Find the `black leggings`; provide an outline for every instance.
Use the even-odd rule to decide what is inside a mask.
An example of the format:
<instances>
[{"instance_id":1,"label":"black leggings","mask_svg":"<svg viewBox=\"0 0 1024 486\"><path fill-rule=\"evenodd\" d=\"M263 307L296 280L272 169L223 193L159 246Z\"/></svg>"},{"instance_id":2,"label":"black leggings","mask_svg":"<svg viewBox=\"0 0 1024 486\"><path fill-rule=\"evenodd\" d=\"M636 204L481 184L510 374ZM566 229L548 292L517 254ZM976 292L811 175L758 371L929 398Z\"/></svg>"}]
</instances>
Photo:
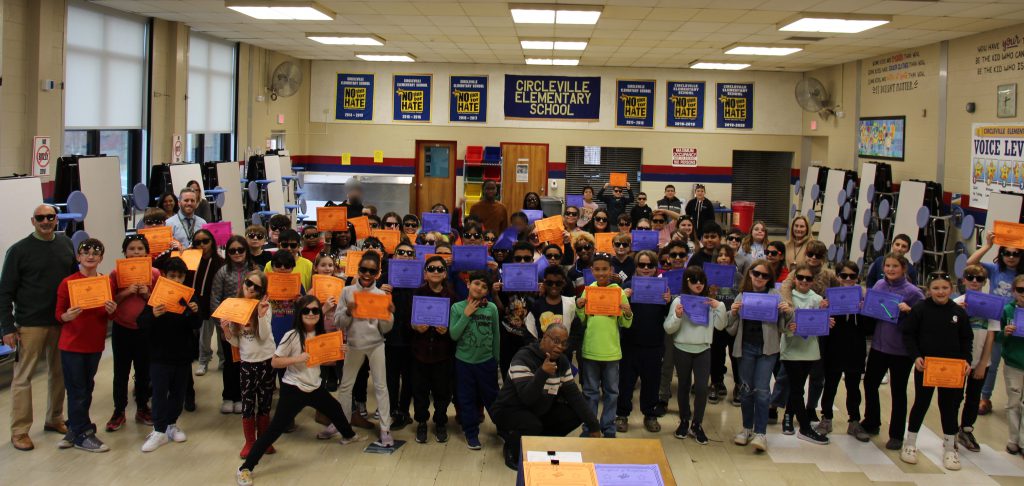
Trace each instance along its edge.
<instances>
[{"instance_id":1,"label":"black leggings","mask_svg":"<svg viewBox=\"0 0 1024 486\"><path fill-rule=\"evenodd\" d=\"M304 392L292 385L282 382L277 409L266 432L259 436L241 468L252 471L266 451L294 421L295 417L306 407L311 407L329 418L343 437L350 438L356 435L345 417L340 404L322 386L311 392Z\"/></svg>"},{"instance_id":2,"label":"black leggings","mask_svg":"<svg viewBox=\"0 0 1024 486\"><path fill-rule=\"evenodd\" d=\"M710 349L711 353L710 358L710 380L712 384L724 384L725 375L727 371L726 364L726 357L728 357L732 371L732 376L735 388L739 388L739 376L738 372L739 366L739 358L734 357L732 353L734 341L734 337L730 335L726 331L715 329L713 335L713 341ZM698 387L704 383L697 382Z\"/></svg>"},{"instance_id":3,"label":"black leggings","mask_svg":"<svg viewBox=\"0 0 1024 486\"><path fill-rule=\"evenodd\" d=\"M786 412L795 416L800 426L800 430L808 430L811 426L809 419L808 407L804 405L804 384L810 374L811 369L817 361L782 361L784 367L789 380L789 388Z\"/></svg>"},{"instance_id":4,"label":"black leggings","mask_svg":"<svg viewBox=\"0 0 1024 486\"><path fill-rule=\"evenodd\" d=\"M139 329L130 329L116 323L112 326L111 339L114 363L113 390L114 410L124 413L128 402L128 387L133 365L135 370L135 399L137 411L149 409L148 403L151 393L148 331Z\"/></svg>"},{"instance_id":5,"label":"black leggings","mask_svg":"<svg viewBox=\"0 0 1024 486\"><path fill-rule=\"evenodd\" d=\"M450 358L436 363L424 363L416 361L413 367L413 388L414 418L416 422L424 423L430 418L429 407L432 396L434 409L433 420L436 425L445 425L448 421L447 412L452 399L451 378L453 363Z\"/></svg>"},{"instance_id":6,"label":"black leggings","mask_svg":"<svg viewBox=\"0 0 1024 486\"><path fill-rule=\"evenodd\" d=\"M982 391L988 372L980 379L974 379L973 376L974 369L970 369L967 379L964 403L960 421L960 427L973 427L977 419L981 396Z\"/></svg>"},{"instance_id":7,"label":"black leggings","mask_svg":"<svg viewBox=\"0 0 1024 486\"><path fill-rule=\"evenodd\" d=\"M275 385L275 374L271 364L271 359L259 362L246 362L234 363L240 367L241 401L243 406L242 417L251 419L257 416L269 415L272 407L272 398Z\"/></svg>"},{"instance_id":8,"label":"black leggings","mask_svg":"<svg viewBox=\"0 0 1024 486\"><path fill-rule=\"evenodd\" d=\"M822 416L829 420L833 419L833 406L838 389L840 381L844 380L846 392L846 407L850 422L860 421L861 390L860 392L861 375L864 370L865 355L863 342L851 344L850 348L859 348L861 352L857 352L849 350L845 353L835 352L836 345L832 347L833 352L825 354L824 363L825 382L821 400L821 408Z\"/></svg>"},{"instance_id":9,"label":"black leggings","mask_svg":"<svg viewBox=\"0 0 1024 486\"><path fill-rule=\"evenodd\" d=\"M963 388L938 388L938 402L940 414L940 420L944 435L950 436L956 434L958 429L957 412L964 395ZM914 370L915 384L915 400L910 412L908 423L908 431L914 433L919 431L931 403L936 387L923 387L923 372Z\"/></svg>"},{"instance_id":10,"label":"black leggings","mask_svg":"<svg viewBox=\"0 0 1024 486\"><path fill-rule=\"evenodd\" d=\"M890 377L889 387L890 387L892 407L890 420L889 433L890 439L902 440L904 436L907 413L907 389L910 373L913 367L913 361L910 357L890 354L873 349L869 352L864 379L865 411L862 426L869 431L878 430L881 424L879 390L883 376L888 370Z\"/></svg>"},{"instance_id":11,"label":"black leggings","mask_svg":"<svg viewBox=\"0 0 1024 486\"><path fill-rule=\"evenodd\" d=\"M389 391L390 412L393 417L408 415L412 401L414 385L413 370L413 357L409 346L385 346L385 362L387 386Z\"/></svg>"}]
</instances>

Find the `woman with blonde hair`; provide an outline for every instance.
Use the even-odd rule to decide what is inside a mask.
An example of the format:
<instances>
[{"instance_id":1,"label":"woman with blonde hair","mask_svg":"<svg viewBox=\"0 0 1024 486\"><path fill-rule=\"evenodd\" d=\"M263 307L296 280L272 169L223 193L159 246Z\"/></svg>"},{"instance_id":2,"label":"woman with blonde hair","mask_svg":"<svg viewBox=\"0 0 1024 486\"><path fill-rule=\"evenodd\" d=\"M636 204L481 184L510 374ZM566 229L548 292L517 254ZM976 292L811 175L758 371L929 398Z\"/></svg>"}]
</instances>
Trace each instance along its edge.
<instances>
[{"instance_id":1,"label":"woman with blonde hair","mask_svg":"<svg viewBox=\"0 0 1024 486\"><path fill-rule=\"evenodd\" d=\"M811 224L805 215L798 215L792 220L787 240L785 244L787 262L787 266L791 268L806 261L807 244L814 239L811 233Z\"/></svg>"}]
</instances>

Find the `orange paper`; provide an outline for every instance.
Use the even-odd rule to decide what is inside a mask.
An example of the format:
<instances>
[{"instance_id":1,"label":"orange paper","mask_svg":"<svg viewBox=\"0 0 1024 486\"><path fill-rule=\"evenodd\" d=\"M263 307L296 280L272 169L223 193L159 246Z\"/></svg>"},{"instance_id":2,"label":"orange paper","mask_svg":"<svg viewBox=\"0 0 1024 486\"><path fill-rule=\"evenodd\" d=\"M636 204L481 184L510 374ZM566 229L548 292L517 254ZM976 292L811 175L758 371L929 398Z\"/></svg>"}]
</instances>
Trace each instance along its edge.
<instances>
[{"instance_id":1,"label":"orange paper","mask_svg":"<svg viewBox=\"0 0 1024 486\"><path fill-rule=\"evenodd\" d=\"M1020 249L1024 248L1024 224L1015 223L1004 221L994 221L993 230L995 237L994 242L996 245Z\"/></svg>"},{"instance_id":2,"label":"orange paper","mask_svg":"<svg viewBox=\"0 0 1024 486\"><path fill-rule=\"evenodd\" d=\"M598 482L595 468L593 463L578 463L562 462L558 464L553 464L549 461L543 462L528 462L524 460L522 464L523 468L525 486L546 486L553 485L576 486L597 486ZM632 484L624 481L623 484Z\"/></svg>"},{"instance_id":3,"label":"orange paper","mask_svg":"<svg viewBox=\"0 0 1024 486\"><path fill-rule=\"evenodd\" d=\"M98 276L67 281L67 283L70 299L70 307L78 307L82 309L88 309L104 307L105 303L113 300L109 277L104 275Z\"/></svg>"},{"instance_id":4,"label":"orange paper","mask_svg":"<svg viewBox=\"0 0 1024 486\"><path fill-rule=\"evenodd\" d=\"M120 259L116 261L117 279L118 288L126 288L131 285L136 284L140 284L148 286L152 283L152 259L148 257L132 258Z\"/></svg>"},{"instance_id":5,"label":"orange paper","mask_svg":"<svg viewBox=\"0 0 1024 486\"><path fill-rule=\"evenodd\" d=\"M236 346L231 345L232 362L237 363L241 361L240 352L239 348Z\"/></svg>"},{"instance_id":6,"label":"orange paper","mask_svg":"<svg viewBox=\"0 0 1024 486\"><path fill-rule=\"evenodd\" d=\"M627 175L624 173L610 173L609 185L613 187L626 187L628 183L627 180Z\"/></svg>"},{"instance_id":7,"label":"orange paper","mask_svg":"<svg viewBox=\"0 0 1024 486\"><path fill-rule=\"evenodd\" d=\"M391 303L391 296L387 294L379 294L367 292L354 292L355 307L353 310L353 317L365 319L371 319L392 320L392 315L388 308Z\"/></svg>"},{"instance_id":8,"label":"orange paper","mask_svg":"<svg viewBox=\"0 0 1024 486\"><path fill-rule=\"evenodd\" d=\"M351 250L346 253L345 270L345 275L348 277L357 277L359 264L365 252L361 250Z\"/></svg>"},{"instance_id":9,"label":"orange paper","mask_svg":"<svg viewBox=\"0 0 1024 486\"><path fill-rule=\"evenodd\" d=\"M431 253L433 254L428 254L424 257L424 261L432 257L437 256L441 257L446 261L446 265L450 266L452 262L453 254L445 254Z\"/></svg>"},{"instance_id":10,"label":"orange paper","mask_svg":"<svg viewBox=\"0 0 1024 486\"><path fill-rule=\"evenodd\" d=\"M956 359L932 357L924 357L923 386L928 387L955 388L963 388L968 367L966 361L960 359Z\"/></svg>"},{"instance_id":11,"label":"orange paper","mask_svg":"<svg viewBox=\"0 0 1024 486\"><path fill-rule=\"evenodd\" d=\"M535 221L535 227L539 233L548 230L556 230L560 238L564 230L563 220L562 216L557 215Z\"/></svg>"},{"instance_id":12,"label":"orange paper","mask_svg":"<svg viewBox=\"0 0 1024 486\"><path fill-rule=\"evenodd\" d=\"M305 340L305 350L309 355L306 365L308 367L318 366L323 363L335 362L344 359L344 353L342 349L343 337L343 333L339 331L335 331L319 335Z\"/></svg>"},{"instance_id":13,"label":"orange paper","mask_svg":"<svg viewBox=\"0 0 1024 486\"><path fill-rule=\"evenodd\" d=\"M594 315L617 316L621 315L621 296L622 290L618 287L608 287L586 286L586 299L585 312L589 315Z\"/></svg>"},{"instance_id":14,"label":"orange paper","mask_svg":"<svg viewBox=\"0 0 1024 486\"><path fill-rule=\"evenodd\" d=\"M370 233L372 237L376 237L380 240L388 254L393 254L401 239L401 232L397 230L376 229L372 229Z\"/></svg>"},{"instance_id":15,"label":"orange paper","mask_svg":"<svg viewBox=\"0 0 1024 486\"><path fill-rule=\"evenodd\" d=\"M284 273L272 272L267 274L267 295L270 300L281 301L288 301L293 300L300 295L301 283L301 274L297 273Z\"/></svg>"},{"instance_id":16,"label":"orange paper","mask_svg":"<svg viewBox=\"0 0 1024 486\"><path fill-rule=\"evenodd\" d=\"M348 223L351 223L353 225L356 235L357 239L364 239L370 235L370 230L369 221L366 216L359 216L361 217L352 218L348 219Z\"/></svg>"},{"instance_id":17,"label":"orange paper","mask_svg":"<svg viewBox=\"0 0 1024 486\"><path fill-rule=\"evenodd\" d=\"M181 302L183 299L187 304L191 299L194 292L192 288L164 277L160 277L151 293L148 304L153 307L163 304L168 312L179 314L184 313L185 307Z\"/></svg>"},{"instance_id":18,"label":"orange paper","mask_svg":"<svg viewBox=\"0 0 1024 486\"><path fill-rule=\"evenodd\" d=\"M167 226L158 226L160 227L144 228L137 230L137 233L145 236L149 247L151 256L159 255L170 248L170 243L173 237L173 231L171 227Z\"/></svg>"},{"instance_id":19,"label":"orange paper","mask_svg":"<svg viewBox=\"0 0 1024 486\"><path fill-rule=\"evenodd\" d=\"M183 251L175 251L171 252L170 257L177 257L182 259L186 265L187 269L191 271L197 271L198 267L203 255L203 251L199 249L187 249Z\"/></svg>"},{"instance_id":20,"label":"orange paper","mask_svg":"<svg viewBox=\"0 0 1024 486\"><path fill-rule=\"evenodd\" d=\"M609 232L597 233L594 235L595 239L595 251L598 253L606 253L610 255L614 255L614 250L613 239L617 233Z\"/></svg>"},{"instance_id":21,"label":"orange paper","mask_svg":"<svg viewBox=\"0 0 1024 486\"><path fill-rule=\"evenodd\" d=\"M318 207L316 211L317 223L317 228L321 231L348 231L347 216L348 207L344 206L334 206L332 207Z\"/></svg>"},{"instance_id":22,"label":"orange paper","mask_svg":"<svg viewBox=\"0 0 1024 486\"><path fill-rule=\"evenodd\" d=\"M242 325L249 323L254 311L260 301L254 299L236 298L229 298L222 301L215 311L212 313L212 317L229 321Z\"/></svg>"},{"instance_id":23,"label":"orange paper","mask_svg":"<svg viewBox=\"0 0 1024 486\"><path fill-rule=\"evenodd\" d=\"M344 280L336 277L325 275L312 275L312 294L318 298L322 302L326 302L327 299L332 297L339 300L345 284Z\"/></svg>"}]
</instances>

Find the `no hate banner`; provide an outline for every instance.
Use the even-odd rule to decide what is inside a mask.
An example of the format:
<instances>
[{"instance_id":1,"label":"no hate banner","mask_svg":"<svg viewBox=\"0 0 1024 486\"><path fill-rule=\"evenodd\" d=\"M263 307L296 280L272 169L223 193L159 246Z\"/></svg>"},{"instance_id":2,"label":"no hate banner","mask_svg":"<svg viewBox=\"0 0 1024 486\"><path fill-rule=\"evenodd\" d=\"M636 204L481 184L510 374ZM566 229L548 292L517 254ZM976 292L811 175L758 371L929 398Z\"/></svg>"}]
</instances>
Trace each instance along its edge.
<instances>
[{"instance_id":1,"label":"no hate banner","mask_svg":"<svg viewBox=\"0 0 1024 486\"><path fill-rule=\"evenodd\" d=\"M703 128L704 114L705 82L677 82L669 81L667 85L667 92L666 127L673 128L694 128L699 129Z\"/></svg>"},{"instance_id":2,"label":"no hate banner","mask_svg":"<svg viewBox=\"0 0 1024 486\"><path fill-rule=\"evenodd\" d=\"M627 127L654 128L654 111L656 80L618 80L616 87L616 126Z\"/></svg>"},{"instance_id":3,"label":"no hate banner","mask_svg":"<svg viewBox=\"0 0 1024 486\"><path fill-rule=\"evenodd\" d=\"M1024 194L1024 124L1016 123L991 124L987 123L977 123L972 125L972 142L970 176L971 180L970 205L976 208L988 209L989 195L994 192L1004 191Z\"/></svg>"},{"instance_id":4,"label":"no hate banner","mask_svg":"<svg viewBox=\"0 0 1024 486\"><path fill-rule=\"evenodd\" d=\"M717 128L753 129L754 87L753 83L717 83Z\"/></svg>"},{"instance_id":5,"label":"no hate banner","mask_svg":"<svg viewBox=\"0 0 1024 486\"><path fill-rule=\"evenodd\" d=\"M539 119L585 121L597 121L600 117L600 88L601 80L599 76L585 77L526 75L507 75L505 76L504 103L504 114L506 118L517 119Z\"/></svg>"},{"instance_id":6,"label":"no hate banner","mask_svg":"<svg viewBox=\"0 0 1024 486\"><path fill-rule=\"evenodd\" d=\"M374 74L355 74L337 73L336 120L348 120L369 121L373 119Z\"/></svg>"},{"instance_id":7,"label":"no hate banner","mask_svg":"<svg viewBox=\"0 0 1024 486\"><path fill-rule=\"evenodd\" d=\"M488 76L451 76L450 81L451 88L450 93L450 105L449 122L473 122L486 123Z\"/></svg>"},{"instance_id":8,"label":"no hate banner","mask_svg":"<svg viewBox=\"0 0 1024 486\"><path fill-rule=\"evenodd\" d=\"M393 121L430 122L432 75L428 74L417 74L415 75L394 75L393 91Z\"/></svg>"}]
</instances>

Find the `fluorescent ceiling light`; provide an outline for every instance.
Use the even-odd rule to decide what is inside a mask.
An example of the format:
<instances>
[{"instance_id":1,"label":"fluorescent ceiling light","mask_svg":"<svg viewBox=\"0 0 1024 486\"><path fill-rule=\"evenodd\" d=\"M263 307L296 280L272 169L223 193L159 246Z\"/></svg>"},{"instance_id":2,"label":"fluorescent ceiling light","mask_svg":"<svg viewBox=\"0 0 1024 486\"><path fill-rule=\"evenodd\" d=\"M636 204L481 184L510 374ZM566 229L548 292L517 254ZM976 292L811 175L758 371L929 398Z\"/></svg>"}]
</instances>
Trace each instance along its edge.
<instances>
[{"instance_id":1,"label":"fluorescent ceiling light","mask_svg":"<svg viewBox=\"0 0 1024 486\"><path fill-rule=\"evenodd\" d=\"M695 62L688 66L692 69L726 70L741 70L750 66L750 64L736 63L699 62Z\"/></svg>"},{"instance_id":2,"label":"fluorescent ceiling light","mask_svg":"<svg viewBox=\"0 0 1024 486\"><path fill-rule=\"evenodd\" d=\"M510 4L509 8L515 23L536 24L552 24L593 25L597 23L603 10L601 6L551 4Z\"/></svg>"},{"instance_id":3,"label":"fluorescent ceiling light","mask_svg":"<svg viewBox=\"0 0 1024 486\"><path fill-rule=\"evenodd\" d=\"M309 39L322 44L333 45L375 46L384 46L384 39L374 35L360 34L344 34L322 33L307 33L306 36Z\"/></svg>"},{"instance_id":4,"label":"fluorescent ceiling light","mask_svg":"<svg viewBox=\"0 0 1024 486\"><path fill-rule=\"evenodd\" d=\"M859 33L891 22L892 16L886 16L846 14L824 13L808 13L804 12L796 15L776 25L779 31L785 31L843 33Z\"/></svg>"},{"instance_id":5,"label":"fluorescent ceiling light","mask_svg":"<svg viewBox=\"0 0 1024 486\"><path fill-rule=\"evenodd\" d=\"M724 52L725 54L736 55L780 56L785 56L804 50L800 47L792 47L772 46L762 45L758 46L746 45L733 45Z\"/></svg>"},{"instance_id":6,"label":"fluorescent ceiling light","mask_svg":"<svg viewBox=\"0 0 1024 486\"><path fill-rule=\"evenodd\" d=\"M354 55L360 59L367 61L388 62L415 62L415 60L410 54L374 54L358 53Z\"/></svg>"},{"instance_id":7,"label":"fluorescent ceiling light","mask_svg":"<svg viewBox=\"0 0 1024 486\"><path fill-rule=\"evenodd\" d=\"M545 40L521 40L521 45L523 49L530 50L566 50L581 51L586 49L587 45L587 41L579 41L575 40L569 41Z\"/></svg>"},{"instance_id":8,"label":"fluorescent ceiling light","mask_svg":"<svg viewBox=\"0 0 1024 486\"><path fill-rule=\"evenodd\" d=\"M579 59L569 59L547 58L526 58L526 64L533 65L545 65L568 66L575 66L579 64Z\"/></svg>"},{"instance_id":9,"label":"fluorescent ceiling light","mask_svg":"<svg viewBox=\"0 0 1024 486\"><path fill-rule=\"evenodd\" d=\"M560 24L593 25L597 23L602 12L599 10L563 10L561 9L557 11L556 16L555 23Z\"/></svg>"},{"instance_id":10,"label":"fluorescent ceiling light","mask_svg":"<svg viewBox=\"0 0 1024 486\"><path fill-rule=\"evenodd\" d=\"M326 21L334 20L335 16L334 12L312 1L260 0L225 0L225 6L230 9L259 20L303 20Z\"/></svg>"},{"instance_id":11,"label":"fluorescent ceiling light","mask_svg":"<svg viewBox=\"0 0 1024 486\"><path fill-rule=\"evenodd\" d=\"M511 9L512 16L515 23L534 24L553 24L555 21L555 10L539 10L517 9Z\"/></svg>"}]
</instances>

